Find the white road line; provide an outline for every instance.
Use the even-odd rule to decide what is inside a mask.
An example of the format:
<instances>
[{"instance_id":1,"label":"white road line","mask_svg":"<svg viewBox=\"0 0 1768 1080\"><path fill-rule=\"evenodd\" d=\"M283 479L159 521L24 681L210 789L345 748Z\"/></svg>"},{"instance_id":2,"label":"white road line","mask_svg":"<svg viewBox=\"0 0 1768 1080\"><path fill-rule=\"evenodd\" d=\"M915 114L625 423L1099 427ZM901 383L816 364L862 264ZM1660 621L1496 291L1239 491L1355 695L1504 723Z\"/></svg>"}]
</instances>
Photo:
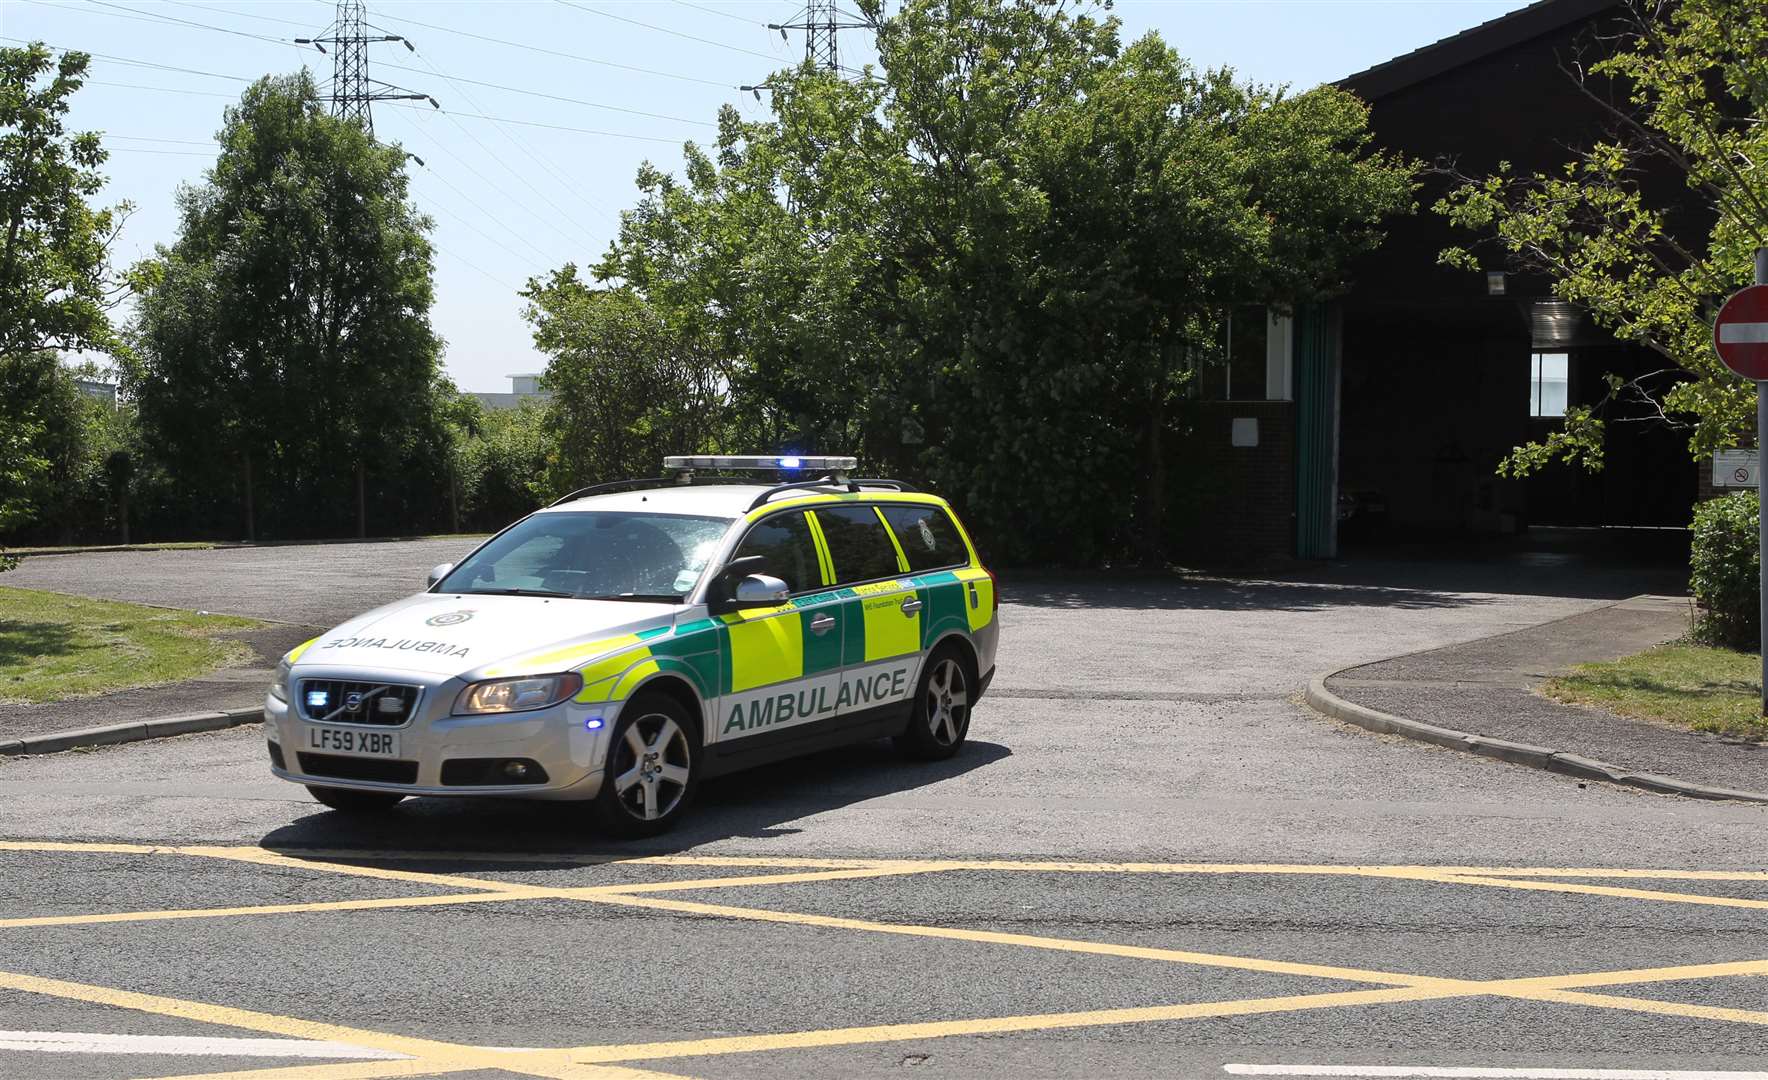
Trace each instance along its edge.
<instances>
[{"instance_id":1,"label":"white road line","mask_svg":"<svg viewBox=\"0 0 1768 1080\"><path fill-rule=\"evenodd\" d=\"M1333 1077L1372 1078L1407 1078L1459 1080L1768 1080L1768 1072L1702 1071L1648 1069L1644 1070L1532 1067L1511 1068L1350 1065L1270 1065L1226 1064L1223 1071L1233 1075L1326 1078Z\"/></svg>"},{"instance_id":2,"label":"white road line","mask_svg":"<svg viewBox=\"0 0 1768 1080\"><path fill-rule=\"evenodd\" d=\"M134 1035L69 1032L0 1031L0 1051L26 1051L59 1053L138 1054L378 1060L406 1060L409 1055L328 1041L266 1038Z\"/></svg>"}]
</instances>

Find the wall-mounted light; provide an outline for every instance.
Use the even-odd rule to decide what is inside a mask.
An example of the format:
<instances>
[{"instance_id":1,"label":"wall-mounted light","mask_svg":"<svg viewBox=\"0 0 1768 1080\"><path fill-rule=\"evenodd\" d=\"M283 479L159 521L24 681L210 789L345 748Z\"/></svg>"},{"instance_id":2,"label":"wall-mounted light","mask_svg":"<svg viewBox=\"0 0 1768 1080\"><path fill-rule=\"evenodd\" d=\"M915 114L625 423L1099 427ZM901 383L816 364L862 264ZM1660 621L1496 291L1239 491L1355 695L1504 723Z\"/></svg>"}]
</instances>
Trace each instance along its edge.
<instances>
[{"instance_id":1,"label":"wall-mounted light","mask_svg":"<svg viewBox=\"0 0 1768 1080\"><path fill-rule=\"evenodd\" d=\"M1506 278L1507 274L1503 271L1487 271L1485 275L1488 295L1495 296L1502 296L1506 294L1507 288Z\"/></svg>"}]
</instances>

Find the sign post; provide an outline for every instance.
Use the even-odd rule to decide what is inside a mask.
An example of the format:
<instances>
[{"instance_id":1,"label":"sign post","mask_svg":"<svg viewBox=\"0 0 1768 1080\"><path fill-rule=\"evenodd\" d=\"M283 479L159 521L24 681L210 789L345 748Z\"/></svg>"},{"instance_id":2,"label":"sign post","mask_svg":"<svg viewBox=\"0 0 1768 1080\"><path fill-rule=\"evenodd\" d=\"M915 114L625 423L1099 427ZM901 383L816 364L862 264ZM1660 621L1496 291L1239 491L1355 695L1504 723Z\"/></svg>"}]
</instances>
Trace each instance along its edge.
<instances>
[{"instance_id":1,"label":"sign post","mask_svg":"<svg viewBox=\"0 0 1768 1080\"><path fill-rule=\"evenodd\" d=\"M1768 246L1755 251L1755 284L1738 292L1725 302L1715 322L1714 343L1720 359L1732 371L1755 382L1757 389L1757 442L1758 454L1768 447ZM1764 639L1759 647L1762 653L1762 683L1761 714L1768 717L1768 516L1758 487L1759 503L1760 623Z\"/></svg>"}]
</instances>

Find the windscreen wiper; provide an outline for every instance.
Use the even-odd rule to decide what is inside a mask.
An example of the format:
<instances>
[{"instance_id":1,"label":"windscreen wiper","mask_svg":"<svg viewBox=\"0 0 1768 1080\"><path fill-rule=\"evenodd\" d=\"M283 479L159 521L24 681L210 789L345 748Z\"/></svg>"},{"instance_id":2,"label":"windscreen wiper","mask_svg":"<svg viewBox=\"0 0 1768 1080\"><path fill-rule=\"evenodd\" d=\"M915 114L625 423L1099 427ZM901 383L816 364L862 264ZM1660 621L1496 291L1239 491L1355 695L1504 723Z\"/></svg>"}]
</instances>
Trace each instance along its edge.
<instances>
[{"instance_id":1,"label":"windscreen wiper","mask_svg":"<svg viewBox=\"0 0 1768 1080\"><path fill-rule=\"evenodd\" d=\"M676 594L646 594L631 593L625 594L590 595L578 597L584 599L597 600L652 602L680 603L683 598Z\"/></svg>"},{"instance_id":2,"label":"windscreen wiper","mask_svg":"<svg viewBox=\"0 0 1768 1080\"><path fill-rule=\"evenodd\" d=\"M579 598L576 594L559 591L512 588L506 589L472 589L470 594L479 595L499 595L556 598Z\"/></svg>"}]
</instances>

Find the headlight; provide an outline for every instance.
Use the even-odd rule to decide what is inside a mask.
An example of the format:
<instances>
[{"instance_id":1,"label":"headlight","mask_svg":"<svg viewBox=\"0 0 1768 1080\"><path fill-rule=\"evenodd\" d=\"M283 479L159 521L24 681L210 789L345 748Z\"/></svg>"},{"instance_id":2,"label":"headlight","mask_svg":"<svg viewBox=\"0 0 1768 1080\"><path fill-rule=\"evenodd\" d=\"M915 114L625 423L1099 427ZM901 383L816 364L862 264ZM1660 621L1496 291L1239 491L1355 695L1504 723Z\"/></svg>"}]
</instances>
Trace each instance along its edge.
<instances>
[{"instance_id":1,"label":"headlight","mask_svg":"<svg viewBox=\"0 0 1768 1080\"><path fill-rule=\"evenodd\" d=\"M274 680L270 688L271 695L276 699L285 703L288 701L288 685L291 672L291 665L285 657L278 664Z\"/></svg>"},{"instance_id":2,"label":"headlight","mask_svg":"<svg viewBox=\"0 0 1768 1080\"><path fill-rule=\"evenodd\" d=\"M528 711L552 706L572 696L582 688L582 678L577 672L556 675L492 680L469 685L459 696L453 710L456 715L491 714Z\"/></svg>"}]
</instances>

